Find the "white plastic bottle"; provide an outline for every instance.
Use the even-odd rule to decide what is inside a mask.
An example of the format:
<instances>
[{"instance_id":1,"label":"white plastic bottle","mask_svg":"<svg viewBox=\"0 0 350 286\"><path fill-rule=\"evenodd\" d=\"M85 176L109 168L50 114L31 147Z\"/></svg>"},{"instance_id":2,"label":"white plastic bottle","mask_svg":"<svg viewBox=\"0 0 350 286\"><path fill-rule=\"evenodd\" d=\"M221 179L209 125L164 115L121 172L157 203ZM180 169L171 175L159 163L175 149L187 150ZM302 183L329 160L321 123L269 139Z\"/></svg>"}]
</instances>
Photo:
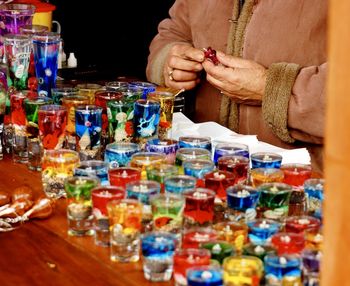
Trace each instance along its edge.
<instances>
[{"instance_id":1,"label":"white plastic bottle","mask_svg":"<svg viewBox=\"0 0 350 286\"><path fill-rule=\"evenodd\" d=\"M69 53L69 56L67 61L67 65L69 68L73 68L77 67L77 60L74 54L75 53Z\"/></svg>"}]
</instances>

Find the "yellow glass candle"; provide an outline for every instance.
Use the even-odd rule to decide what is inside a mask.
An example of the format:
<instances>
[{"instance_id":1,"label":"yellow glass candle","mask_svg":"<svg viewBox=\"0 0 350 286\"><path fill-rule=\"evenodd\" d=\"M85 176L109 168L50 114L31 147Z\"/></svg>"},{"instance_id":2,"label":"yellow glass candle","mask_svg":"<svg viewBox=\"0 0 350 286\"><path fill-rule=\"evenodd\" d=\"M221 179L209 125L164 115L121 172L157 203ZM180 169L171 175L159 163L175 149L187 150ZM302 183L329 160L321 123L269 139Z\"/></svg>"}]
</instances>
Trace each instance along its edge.
<instances>
[{"instance_id":1,"label":"yellow glass candle","mask_svg":"<svg viewBox=\"0 0 350 286\"><path fill-rule=\"evenodd\" d=\"M130 165L130 167L139 168L141 171L141 179L146 181L147 177L147 172L146 170L148 166L153 166L166 163L166 158L165 154L150 152L139 152L134 154L131 158Z\"/></svg>"}]
</instances>

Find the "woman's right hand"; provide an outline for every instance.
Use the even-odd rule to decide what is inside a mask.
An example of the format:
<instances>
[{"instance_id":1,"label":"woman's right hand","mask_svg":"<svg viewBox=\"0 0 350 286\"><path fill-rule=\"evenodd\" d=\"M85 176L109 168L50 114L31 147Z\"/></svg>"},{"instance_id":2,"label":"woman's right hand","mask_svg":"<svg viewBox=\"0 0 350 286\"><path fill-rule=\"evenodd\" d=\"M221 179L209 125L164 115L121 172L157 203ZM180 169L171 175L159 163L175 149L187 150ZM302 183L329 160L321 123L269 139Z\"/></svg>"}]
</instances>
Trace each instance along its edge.
<instances>
[{"instance_id":1,"label":"woman's right hand","mask_svg":"<svg viewBox=\"0 0 350 286\"><path fill-rule=\"evenodd\" d=\"M182 89L189 90L194 88L200 81L200 73L203 68L201 63L204 61L204 54L202 50L194 48L187 44L175 44L170 50L164 66L164 71L165 85L172 88L177 89Z\"/></svg>"}]
</instances>

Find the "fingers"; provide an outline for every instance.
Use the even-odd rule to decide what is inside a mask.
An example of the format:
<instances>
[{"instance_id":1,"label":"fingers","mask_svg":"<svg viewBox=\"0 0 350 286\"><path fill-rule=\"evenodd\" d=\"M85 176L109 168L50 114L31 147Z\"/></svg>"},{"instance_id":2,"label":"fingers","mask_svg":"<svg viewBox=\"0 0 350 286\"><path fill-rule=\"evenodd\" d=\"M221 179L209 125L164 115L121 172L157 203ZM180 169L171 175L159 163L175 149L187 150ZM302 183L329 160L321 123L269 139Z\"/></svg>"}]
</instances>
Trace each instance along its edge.
<instances>
[{"instance_id":1,"label":"fingers","mask_svg":"<svg viewBox=\"0 0 350 286\"><path fill-rule=\"evenodd\" d=\"M202 64L194 61L185 59L179 56L175 56L173 55L168 58L168 64L169 68L186 71L193 72L198 72L202 70L203 68Z\"/></svg>"},{"instance_id":2,"label":"fingers","mask_svg":"<svg viewBox=\"0 0 350 286\"><path fill-rule=\"evenodd\" d=\"M202 62L204 61L204 54L202 50L195 48L187 44L179 44L173 46L170 51L170 54L173 55L189 60L201 63Z\"/></svg>"}]
</instances>

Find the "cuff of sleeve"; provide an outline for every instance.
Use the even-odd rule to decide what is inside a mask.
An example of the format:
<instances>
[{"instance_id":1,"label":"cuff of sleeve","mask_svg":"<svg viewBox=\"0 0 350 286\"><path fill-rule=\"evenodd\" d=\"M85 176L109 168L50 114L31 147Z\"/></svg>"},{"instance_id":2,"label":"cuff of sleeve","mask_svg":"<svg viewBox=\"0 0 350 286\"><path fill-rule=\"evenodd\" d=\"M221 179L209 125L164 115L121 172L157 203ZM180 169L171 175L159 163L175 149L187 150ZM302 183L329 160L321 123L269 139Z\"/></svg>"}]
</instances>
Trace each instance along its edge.
<instances>
[{"instance_id":1,"label":"cuff of sleeve","mask_svg":"<svg viewBox=\"0 0 350 286\"><path fill-rule=\"evenodd\" d=\"M290 136L287 126L288 120L288 109L289 101L294 83L301 67L297 64L285 63L275 63L270 66L268 70L265 92L262 102L262 111L264 120L272 130L274 134L282 140L288 143L292 143L296 140Z\"/></svg>"}]
</instances>

